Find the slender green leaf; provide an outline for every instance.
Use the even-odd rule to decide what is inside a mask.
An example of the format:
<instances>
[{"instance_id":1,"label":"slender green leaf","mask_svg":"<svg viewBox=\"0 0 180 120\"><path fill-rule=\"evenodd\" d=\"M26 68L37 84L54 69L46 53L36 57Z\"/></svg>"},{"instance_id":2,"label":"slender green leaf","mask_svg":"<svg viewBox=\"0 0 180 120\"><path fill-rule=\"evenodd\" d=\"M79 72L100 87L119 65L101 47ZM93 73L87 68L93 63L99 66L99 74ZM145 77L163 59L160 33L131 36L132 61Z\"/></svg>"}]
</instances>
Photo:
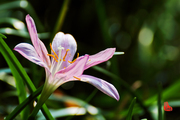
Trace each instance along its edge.
<instances>
[{"instance_id":1,"label":"slender green leaf","mask_svg":"<svg viewBox=\"0 0 180 120\"><path fill-rule=\"evenodd\" d=\"M8 68L3 68L5 69L0 69L0 74L2 72L7 73L11 73L11 70Z\"/></svg>"},{"instance_id":2,"label":"slender green leaf","mask_svg":"<svg viewBox=\"0 0 180 120\"><path fill-rule=\"evenodd\" d=\"M107 22L108 17L107 16L105 6L103 0L94 0L95 4L95 7L97 15L99 22L100 27L102 36L103 37L103 41L105 45L105 46L110 47L114 46L113 45L112 38L109 33L108 30L109 32L109 26ZM114 64L111 64L111 71L113 71L113 73L118 74L119 74L119 68L116 66L118 66L118 62L116 57L113 57L113 59L112 57L110 61Z\"/></svg>"},{"instance_id":3,"label":"slender green leaf","mask_svg":"<svg viewBox=\"0 0 180 120\"><path fill-rule=\"evenodd\" d=\"M176 98L180 97L180 94L177 94L177 91L179 91L180 84L180 80L178 79L177 81L173 83L173 84L162 91L162 95L161 95L163 100L168 100L169 98L173 99L171 98ZM158 95L157 94L151 97L145 101L145 105L150 105L155 103L153 102L156 102Z\"/></svg>"},{"instance_id":4,"label":"slender green leaf","mask_svg":"<svg viewBox=\"0 0 180 120\"><path fill-rule=\"evenodd\" d=\"M131 103L129 109L126 120L131 120L132 119L133 111L134 106L136 102L136 98L135 96Z\"/></svg>"},{"instance_id":5,"label":"slender green leaf","mask_svg":"<svg viewBox=\"0 0 180 120\"><path fill-rule=\"evenodd\" d=\"M18 36L25 38L30 38L29 35L30 34L26 31L13 29L11 28L0 28L0 33L5 34L13 35ZM49 33L39 33L38 36L40 39L44 39L49 38Z\"/></svg>"},{"instance_id":6,"label":"slender green leaf","mask_svg":"<svg viewBox=\"0 0 180 120\"><path fill-rule=\"evenodd\" d=\"M18 95L17 91L13 90L14 91L8 91L1 94L1 98L5 98L14 96L18 96Z\"/></svg>"},{"instance_id":7,"label":"slender green leaf","mask_svg":"<svg viewBox=\"0 0 180 120\"><path fill-rule=\"evenodd\" d=\"M101 31L101 32L103 36L102 35L105 45L108 46L112 46L112 40L110 39L112 39L109 33L108 32L108 25L106 21L107 19L105 7L103 0L94 0L95 2L95 7L97 12L97 16L98 18Z\"/></svg>"},{"instance_id":8,"label":"slender green leaf","mask_svg":"<svg viewBox=\"0 0 180 120\"><path fill-rule=\"evenodd\" d=\"M16 70L16 68L11 61L11 59L9 59L12 53L10 51L9 54L5 52L7 51L3 50L6 49L6 45L4 49L4 46L1 45L3 45L3 41L2 43L3 39L1 39L6 37L2 35L0 35L0 44L1 42L0 46L0 50L5 59L9 66L13 75L15 78L16 88L18 93L19 103L22 103L26 98L26 93L25 86L23 82L22 78L18 73ZM26 120L29 113L29 111L28 107L21 112L22 118L22 119Z\"/></svg>"},{"instance_id":9,"label":"slender green leaf","mask_svg":"<svg viewBox=\"0 0 180 120\"><path fill-rule=\"evenodd\" d=\"M20 63L15 56L11 50L7 45L2 38L7 38L4 35L0 34L1 38L0 36L0 51L6 60L10 68L12 68L11 70L16 73L14 74L17 75L20 79L20 80L23 80L25 82L31 93L36 91L36 89L34 85L30 79L26 72ZM41 107L43 108L41 109L44 115L47 119L53 119L53 118L45 104ZM22 84L24 83L21 81L21 85Z\"/></svg>"},{"instance_id":10,"label":"slender green leaf","mask_svg":"<svg viewBox=\"0 0 180 120\"><path fill-rule=\"evenodd\" d=\"M68 10L68 5L69 7L70 0L64 0L62 7L57 20L56 25L55 23L55 28L52 34L52 37L54 37L54 36L62 27L66 14Z\"/></svg>"},{"instance_id":11,"label":"slender green leaf","mask_svg":"<svg viewBox=\"0 0 180 120\"><path fill-rule=\"evenodd\" d=\"M162 85L160 82L158 85L158 104L157 102L158 106L158 120L162 120L162 108L161 99Z\"/></svg>"},{"instance_id":12,"label":"slender green leaf","mask_svg":"<svg viewBox=\"0 0 180 120\"><path fill-rule=\"evenodd\" d=\"M22 30L27 30L24 28L26 28L24 23L18 19L10 17L4 17L6 18L1 18L0 20L0 24L4 24L5 23L9 24L15 28L15 29Z\"/></svg>"}]
</instances>

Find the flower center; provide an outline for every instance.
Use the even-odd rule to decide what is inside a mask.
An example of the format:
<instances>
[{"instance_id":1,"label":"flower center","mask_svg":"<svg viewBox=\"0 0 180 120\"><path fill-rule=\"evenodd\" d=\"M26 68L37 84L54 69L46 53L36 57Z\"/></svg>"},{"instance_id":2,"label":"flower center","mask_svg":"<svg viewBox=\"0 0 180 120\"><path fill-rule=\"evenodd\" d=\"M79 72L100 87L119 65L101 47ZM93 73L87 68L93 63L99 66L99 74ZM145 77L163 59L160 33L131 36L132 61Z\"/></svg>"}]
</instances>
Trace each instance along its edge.
<instances>
[{"instance_id":1,"label":"flower center","mask_svg":"<svg viewBox=\"0 0 180 120\"><path fill-rule=\"evenodd\" d=\"M46 54L49 56L53 58L52 62L51 71L54 75L60 68L63 61L67 61L65 59L66 59L68 51L70 51L70 49L66 49L66 52L63 58L61 60L61 53L64 48L64 47L59 46L58 49L59 54L57 55L55 51L53 49L51 43L50 44L50 48L53 54ZM77 58L72 61L68 61L70 64L74 63L79 56L79 53L77 53ZM53 61L54 59L55 61L54 63ZM66 68L65 66L64 69Z\"/></svg>"},{"instance_id":2,"label":"flower center","mask_svg":"<svg viewBox=\"0 0 180 120\"><path fill-rule=\"evenodd\" d=\"M50 54L47 54L48 56L53 57L56 62L58 62L58 60L60 61L62 60L58 58L60 57L61 57L61 52L63 48L64 50L64 48L60 46L58 47L59 53L59 57L58 56L54 50L53 49L51 43L50 44L50 48L54 55ZM67 48L65 56L63 58L63 61L65 61L65 58L67 54L67 52L70 50L68 49Z\"/></svg>"}]
</instances>

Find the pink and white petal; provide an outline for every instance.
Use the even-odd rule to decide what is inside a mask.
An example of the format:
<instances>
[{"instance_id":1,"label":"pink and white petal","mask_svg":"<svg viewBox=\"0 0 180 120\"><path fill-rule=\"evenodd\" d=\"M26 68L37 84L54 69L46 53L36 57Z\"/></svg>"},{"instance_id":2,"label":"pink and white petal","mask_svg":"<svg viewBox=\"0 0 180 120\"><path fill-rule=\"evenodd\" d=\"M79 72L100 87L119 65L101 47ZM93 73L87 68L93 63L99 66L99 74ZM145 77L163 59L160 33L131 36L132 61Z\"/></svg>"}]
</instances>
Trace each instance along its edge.
<instances>
[{"instance_id":1,"label":"pink and white petal","mask_svg":"<svg viewBox=\"0 0 180 120\"><path fill-rule=\"evenodd\" d=\"M91 84L104 93L113 98L117 100L117 101L119 100L119 96L118 92L115 87L111 84L99 78L93 76L87 75L82 75L80 76L81 80L81 81L86 82L90 84Z\"/></svg>"},{"instance_id":2,"label":"pink and white petal","mask_svg":"<svg viewBox=\"0 0 180 120\"><path fill-rule=\"evenodd\" d=\"M31 39L32 42L35 49L37 53L37 54L41 57L39 58L43 60L44 58L43 54L44 50L47 51L44 45L45 44L39 43L42 41L40 40L39 40L36 28L34 21L29 14L26 16L26 21L28 29ZM40 49L42 48L45 50Z\"/></svg>"},{"instance_id":3,"label":"pink and white petal","mask_svg":"<svg viewBox=\"0 0 180 120\"><path fill-rule=\"evenodd\" d=\"M84 67L89 57L89 55L84 55L86 56L80 57L82 58L77 60L72 64L70 65L66 68L61 70L55 74L55 78L58 78L56 79L60 78L62 79L63 77L63 83L70 81L71 81L70 79L74 77L81 76L84 70Z\"/></svg>"},{"instance_id":4,"label":"pink and white petal","mask_svg":"<svg viewBox=\"0 0 180 120\"><path fill-rule=\"evenodd\" d=\"M113 55L116 49L117 48L110 48L106 49L94 55L89 56L89 59L85 67L85 69L87 69L93 66L106 61L110 59Z\"/></svg>"},{"instance_id":5,"label":"pink and white petal","mask_svg":"<svg viewBox=\"0 0 180 120\"><path fill-rule=\"evenodd\" d=\"M14 50L18 52L24 57L32 62L34 62L34 63L46 68L49 69L46 64L46 63L43 62L38 55L36 51L32 45L27 43L21 43L17 45L16 45L14 49Z\"/></svg>"},{"instance_id":6,"label":"pink and white petal","mask_svg":"<svg viewBox=\"0 0 180 120\"><path fill-rule=\"evenodd\" d=\"M66 61L62 63L66 65L62 65L65 67L67 67L69 65L68 61L72 61L73 58L76 52L77 48L77 44L73 36L69 34L65 34L62 32L58 32L55 36L52 43L52 47L53 49L56 53L58 56L59 52L58 47L60 47L60 46L64 48L61 53L61 58L62 60L65 54L67 49L69 49L69 52L68 50L67 55L65 59Z\"/></svg>"},{"instance_id":7,"label":"pink and white petal","mask_svg":"<svg viewBox=\"0 0 180 120\"><path fill-rule=\"evenodd\" d=\"M29 14L26 16L26 21L28 29L31 39L31 40L36 51L40 51L39 44L39 40L36 28L34 21Z\"/></svg>"},{"instance_id":8,"label":"pink and white petal","mask_svg":"<svg viewBox=\"0 0 180 120\"><path fill-rule=\"evenodd\" d=\"M48 52L43 42L39 40L41 51L43 51L42 54L42 58L43 62L45 62L46 63L49 68L50 66L51 65L49 56L48 55L47 56Z\"/></svg>"}]
</instances>

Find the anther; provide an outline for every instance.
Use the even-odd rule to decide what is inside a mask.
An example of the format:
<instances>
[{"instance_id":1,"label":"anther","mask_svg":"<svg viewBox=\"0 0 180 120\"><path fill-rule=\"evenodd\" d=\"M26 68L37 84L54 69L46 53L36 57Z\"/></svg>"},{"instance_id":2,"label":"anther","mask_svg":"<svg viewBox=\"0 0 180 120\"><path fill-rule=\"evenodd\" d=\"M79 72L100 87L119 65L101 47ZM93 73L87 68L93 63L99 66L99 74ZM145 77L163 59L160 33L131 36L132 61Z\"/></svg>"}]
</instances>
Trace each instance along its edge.
<instances>
[{"instance_id":1,"label":"anther","mask_svg":"<svg viewBox=\"0 0 180 120\"><path fill-rule=\"evenodd\" d=\"M79 53L77 53L77 58L72 61L73 62L69 61L68 62L72 64L73 63L76 61L79 56Z\"/></svg>"},{"instance_id":2,"label":"anther","mask_svg":"<svg viewBox=\"0 0 180 120\"><path fill-rule=\"evenodd\" d=\"M75 79L82 80L80 78L73 76Z\"/></svg>"},{"instance_id":3,"label":"anther","mask_svg":"<svg viewBox=\"0 0 180 120\"><path fill-rule=\"evenodd\" d=\"M50 42L50 47L52 51L53 52L57 59L59 59L57 55L53 49L51 44Z\"/></svg>"},{"instance_id":4,"label":"anther","mask_svg":"<svg viewBox=\"0 0 180 120\"><path fill-rule=\"evenodd\" d=\"M58 61L55 56L51 54L46 54L49 56L53 57L56 62L58 62Z\"/></svg>"}]
</instances>

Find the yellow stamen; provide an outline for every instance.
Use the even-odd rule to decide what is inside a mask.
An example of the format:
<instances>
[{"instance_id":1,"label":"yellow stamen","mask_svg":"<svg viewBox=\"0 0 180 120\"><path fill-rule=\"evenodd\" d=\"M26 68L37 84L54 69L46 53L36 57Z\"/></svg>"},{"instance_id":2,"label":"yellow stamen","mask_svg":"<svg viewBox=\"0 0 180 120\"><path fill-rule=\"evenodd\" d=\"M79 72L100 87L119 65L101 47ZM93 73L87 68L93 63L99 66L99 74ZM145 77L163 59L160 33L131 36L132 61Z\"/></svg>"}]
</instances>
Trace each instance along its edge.
<instances>
[{"instance_id":1,"label":"yellow stamen","mask_svg":"<svg viewBox=\"0 0 180 120\"><path fill-rule=\"evenodd\" d=\"M67 52L71 49L67 49L65 54L63 58L63 61L67 61L65 59L67 55Z\"/></svg>"},{"instance_id":2,"label":"yellow stamen","mask_svg":"<svg viewBox=\"0 0 180 120\"><path fill-rule=\"evenodd\" d=\"M73 63L74 63L79 56L79 53L77 53L77 58L72 61L73 62L69 61L68 62L72 64Z\"/></svg>"},{"instance_id":3,"label":"yellow stamen","mask_svg":"<svg viewBox=\"0 0 180 120\"><path fill-rule=\"evenodd\" d=\"M53 57L56 62L58 62L58 61L55 56L51 54L46 54L49 56Z\"/></svg>"},{"instance_id":4,"label":"yellow stamen","mask_svg":"<svg viewBox=\"0 0 180 120\"><path fill-rule=\"evenodd\" d=\"M52 51L53 52L57 59L59 59L57 55L53 49L51 44L50 42L50 47Z\"/></svg>"},{"instance_id":5,"label":"yellow stamen","mask_svg":"<svg viewBox=\"0 0 180 120\"><path fill-rule=\"evenodd\" d=\"M66 68L65 66L64 69Z\"/></svg>"},{"instance_id":6,"label":"yellow stamen","mask_svg":"<svg viewBox=\"0 0 180 120\"><path fill-rule=\"evenodd\" d=\"M77 53L77 59L79 57L79 53Z\"/></svg>"},{"instance_id":7,"label":"yellow stamen","mask_svg":"<svg viewBox=\"0 0 180 120\"><path fill-rule=\"evenodd\" d=\"M80 78L73 76L75 78L79 80L82 80Z\"/></svg>"}]
</instances>

